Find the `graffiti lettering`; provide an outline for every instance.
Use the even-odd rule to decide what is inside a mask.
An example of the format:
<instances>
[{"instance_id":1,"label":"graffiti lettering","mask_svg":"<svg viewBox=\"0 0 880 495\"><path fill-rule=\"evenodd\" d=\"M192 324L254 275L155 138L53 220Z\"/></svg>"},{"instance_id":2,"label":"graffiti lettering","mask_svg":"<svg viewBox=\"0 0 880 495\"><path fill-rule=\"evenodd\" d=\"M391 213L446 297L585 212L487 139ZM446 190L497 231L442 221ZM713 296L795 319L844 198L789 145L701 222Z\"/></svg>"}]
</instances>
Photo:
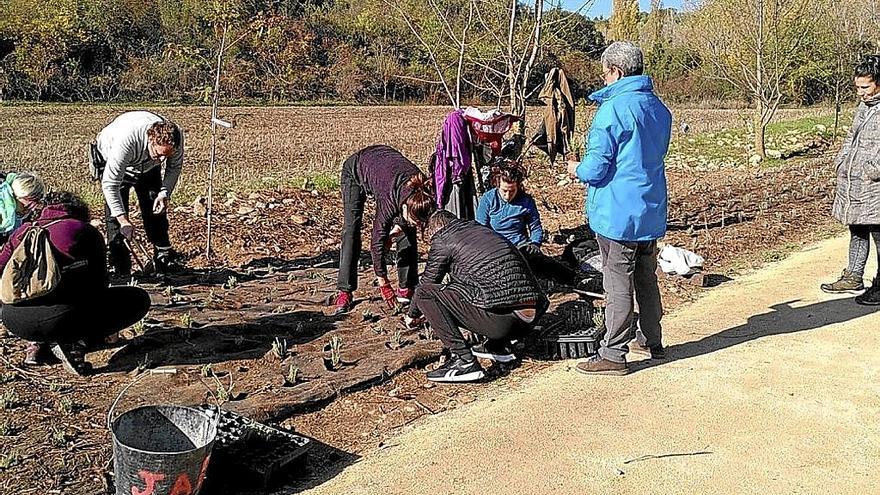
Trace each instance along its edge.
<instances>
[{"instance_id":1,"label":"graffiti lettering","mask_svg":"<svg viewBox=\"0 0 880 495\"><path fill-rule=\"evenodd\" d=\"M186 473L181 473L176 480L173 486L169 495L192 495L192 487L190 479Z\"/></svg>"},{"instance_id":2,"label":"graffiti lettering","mask_svg":"<svg viewBox=\"0 0 880 495\"><path fill-rule=\"evenodd\" d=\"M200 490L206 476L210 458L210 455L208 455L203 462L198 476L195 490L198 491Z\"/></svg>"},{"instance_id":3,"label":"graffiti lettering","mask_svg":"<svg viewBox=\"0 0 880 495\"><path fill-rule=\"evenodd\" d=\"M156 487L156 482L164 480L166 476L162 473L153 473L142 469L138 474L145 484L145 488L141 489L136 486L131 486L131 491L132 495L153 495Z\"/></svg>"}]
</instances>

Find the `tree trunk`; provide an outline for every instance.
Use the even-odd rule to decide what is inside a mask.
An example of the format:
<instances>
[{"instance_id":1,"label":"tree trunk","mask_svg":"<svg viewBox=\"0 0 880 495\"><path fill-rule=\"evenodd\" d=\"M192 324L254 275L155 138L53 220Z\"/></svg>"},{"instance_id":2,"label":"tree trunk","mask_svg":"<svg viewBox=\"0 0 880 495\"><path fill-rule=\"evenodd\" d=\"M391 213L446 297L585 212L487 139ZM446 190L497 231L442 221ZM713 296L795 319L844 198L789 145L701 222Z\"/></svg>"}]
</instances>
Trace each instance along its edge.
<instances>
[{"instance_id":1,"label":"tree trunk","mask_svg":"<svg viewBox=\"0 0 880 495\"><path fill-rule=\"evenodd\" d=\"M841 111L841 91L842 63L840 54L837 58L837 64L834 84L835 82L835 92L834 96L835 110L833 132L832 141L836 142L838 133L839 123L839 119Z\"/></svg>"},{"instance_id":2,"label":"tree trunk","mask_svg":"<svg viewBox=\"0 0 880 495\"><path fill-rule=\"evenodd\" d=\"M755 93L756 107L754 119L755 147L755 152L762 160L766 158L765 143L765 123L764 116L766 108L764 99L762 94L765 88L764 50L765 46L764 31L764 0L759 0L757 4L756 15L756 21L757 35L756 40Z\"/></svg>"},{"instance_id":3,"label":"tree trunk","mask_svg":"<svg viewBox=\"0 0 880 495\"><path fill-rule=\"evenodd\" d=\"M763 116L764 112L764 102L759 102L756 109L754 117L754 131L755 139L754 144L755 148L755 152L762 160L766 158L765 143L765 133L766 127Z\"/></svg>"}]
</instances>

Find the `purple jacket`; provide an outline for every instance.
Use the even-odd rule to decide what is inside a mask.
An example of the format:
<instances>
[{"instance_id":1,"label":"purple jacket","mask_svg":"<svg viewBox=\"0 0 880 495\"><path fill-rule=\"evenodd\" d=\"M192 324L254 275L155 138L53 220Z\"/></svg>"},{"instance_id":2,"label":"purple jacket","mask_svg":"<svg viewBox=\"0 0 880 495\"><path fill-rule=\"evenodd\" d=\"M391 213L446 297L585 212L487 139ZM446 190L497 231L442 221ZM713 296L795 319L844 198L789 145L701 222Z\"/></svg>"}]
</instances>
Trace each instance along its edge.
<instances>
[{"instance_id":1,"label":"purple jacket","mask_svg":"<svg viewBox=\"0 0 880 495\"><path fill-rule=\"evenodd\" d=\"M455 110L448 115L443 125L436 147L436 160L433 173L437 206L442 209L448 200L451 184L459 182L471 169L471 141L467 123L463 117L463 110Z\"/></svg>"},{"instance_id":2,"label":"purple jacket","mask_svg":"<svg viewBox=\"0 0 880 495\"><path fill-rule=\"evenodd\" d=\"M56 297L62 300L79 299L95 295L94 291L101 290L107 287L108 281L106 266L106 249L103 237L97 229L88 223L71 217L61 205L48 205L42 211L39 218L34 222L24 224L15 231L0 252L0 268L5 268L11 257L13 252L20 244L28 228L35 223L41 225L60 220L47 228L50 242L54 248L53 253L59 266L63 269L76 261L88 261L84 267L63 272L60 286L49 297Z\"/></svg>"},{"instance_id":3,"label":"purple jacket","mask_svg":"<svg viewBox=\"0 0 880 495\"><path fill-rule=\"evenodd\" d=\"M387 277L387 270L384 260L386 248L385 242L394 224L401 222L400 216L403 203L414 193L408 183L410 179L421 172L415 165L398 151L388 145L372 145L356 153L357 161L355 171L358 181L365 192L375 198L376 210L371 239L371 253L374 271L377 276Z\"/></svg>"}]
</instances>

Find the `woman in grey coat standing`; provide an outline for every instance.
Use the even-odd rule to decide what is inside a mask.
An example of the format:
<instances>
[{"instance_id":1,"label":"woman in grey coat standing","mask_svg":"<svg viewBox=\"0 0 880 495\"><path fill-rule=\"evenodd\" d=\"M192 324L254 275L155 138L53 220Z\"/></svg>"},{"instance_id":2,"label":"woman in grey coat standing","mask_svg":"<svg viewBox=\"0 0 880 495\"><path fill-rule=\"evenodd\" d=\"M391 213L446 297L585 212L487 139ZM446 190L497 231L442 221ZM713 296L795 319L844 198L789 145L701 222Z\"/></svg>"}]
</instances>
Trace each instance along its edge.
<instances>
[{"instance_id":1,"label":"woman in grey coat standing","mask_svg":"<svg viewBox=\"0 0 880 495\"><path fill-rule=\"evenodd\" d=\"M836 282L820 285L823 291L833 293L864 291L863 276L869 253L872 237L880 260L880 55L864 56L855 69L855 85L861 102L856 112L853 124L835 163L837 179L837 186L832 212L835 218L849 227L851 235L848 266ZM880 272L870 288L854 300L858 303L868 305L880 305Z\"/></svg>"}]
</instances>

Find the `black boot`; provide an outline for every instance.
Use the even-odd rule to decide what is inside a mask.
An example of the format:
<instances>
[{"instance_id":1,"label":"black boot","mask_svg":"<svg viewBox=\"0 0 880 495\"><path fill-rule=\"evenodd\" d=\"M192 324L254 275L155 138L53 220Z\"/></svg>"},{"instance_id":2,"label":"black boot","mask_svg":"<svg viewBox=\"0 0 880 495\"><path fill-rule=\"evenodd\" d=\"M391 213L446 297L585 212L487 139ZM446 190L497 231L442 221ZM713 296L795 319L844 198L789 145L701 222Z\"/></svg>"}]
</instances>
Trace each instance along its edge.
<instances>
[{"instance_id":1,"label":"black boot","mask_svg":"<svg viewBox=\"0 0 880 495\"><path fill-rule=\"evenodd\" d=\"M52 353L61 363L64 368L71 373L80 376L87 376L92 370L92 365L85 361L86 347L85 343L81 342L71 343L56 344L52 345L50 349Z\"/></svg>"},{"instance_id":2,"label":"black boot","mask_svg":"<svg viewBox=\"0 0 880 495\"><path fill-rule=\"evenodd\" d=\"M872 286L862 294L854 298L856 303L862 305L873 306L880 305L880 275L873 280Z\"/></svg>"},{"instance_id":3,"label":"black boot","mask_svg":"<svg viewBox=\"0 0 880 495\"><path fill-rule=\"evenodd\" d=\"M181 272L184 268L183 259L181 255L169 247L167 248L158 248L155 250L153 260L156 271L164 274Z\"/></svg>"},{"instance_id":4,"label":"black boot","mask_svg":"<svg viewBox=\"0 0 880 495\"><path fill-rule=\"evenodd\" d=\"M117 283L127 283L131 276L132 266L131 255L121 235L109 243L108 248L108 261L109 275L112 282Z\"/></svg>"}]
</instances>

